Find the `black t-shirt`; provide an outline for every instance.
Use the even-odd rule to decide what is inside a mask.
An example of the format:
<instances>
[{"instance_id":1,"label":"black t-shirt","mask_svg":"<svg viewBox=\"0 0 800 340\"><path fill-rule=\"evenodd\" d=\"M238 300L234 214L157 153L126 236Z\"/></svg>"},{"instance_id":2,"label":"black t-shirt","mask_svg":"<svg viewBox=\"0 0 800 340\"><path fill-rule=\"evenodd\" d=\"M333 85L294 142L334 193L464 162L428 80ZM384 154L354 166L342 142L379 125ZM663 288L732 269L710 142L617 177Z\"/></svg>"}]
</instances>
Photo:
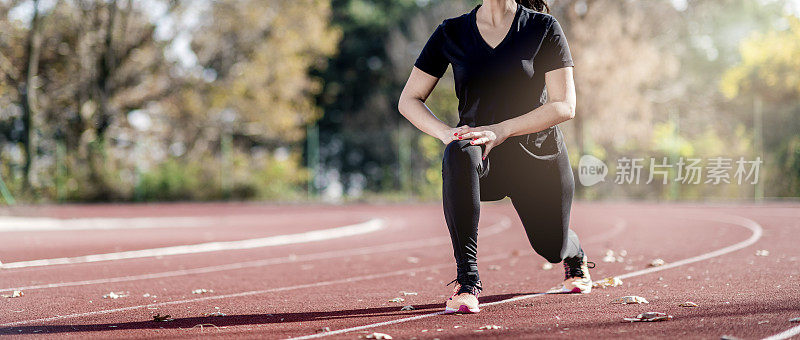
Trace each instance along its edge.
<instances>
[{"instance_id":1,"label":"black t-shirt","mask_svg":"<svg viewBox=\"0 0 800 340\"><path fill-rule=\"evenodd\" d=\"M518 5L512 25L506 36L495 48L491 48L480 35L476 22L477 5L470 13L444 20L435 30L424 47L415 63L416 67L433 76L440 77L444 74L449 64L453 65L456 94L459 100L459 126L466 125L474 127L492 124L522 115L546 103L544 73L558 68L574 66L566 39L560 25L553 16L537 12Z\"/></svg>"}]
</instances>

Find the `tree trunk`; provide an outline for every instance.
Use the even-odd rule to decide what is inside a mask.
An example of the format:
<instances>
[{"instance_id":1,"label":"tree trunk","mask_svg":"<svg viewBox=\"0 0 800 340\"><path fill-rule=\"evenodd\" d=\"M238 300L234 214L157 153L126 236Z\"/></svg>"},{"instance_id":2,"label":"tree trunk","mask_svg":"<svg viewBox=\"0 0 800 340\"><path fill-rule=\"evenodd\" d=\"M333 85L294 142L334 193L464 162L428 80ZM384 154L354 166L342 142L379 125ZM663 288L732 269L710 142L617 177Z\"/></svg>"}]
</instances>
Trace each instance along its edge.
<instances>
[{"instance_id":1,"label":"tree trunk","mask_svg":"<svg viewBox=\"0 0 800 340\"><path fill-rule=\"evenodd\" d=\"M39 9L39 0L33 0L33 16L27 41L26 52L25 81L19 85L19 89L23 120L24 130L23 140L25 147L25 158L24 171L25 181L24 179L25 188L29 190L33 188L33 173L32 171L35 160L36 147L35 132L36 100L36 88L35 79L38 73L38 67L40 54L41 40Z\"/></svg>"}]
</instances>

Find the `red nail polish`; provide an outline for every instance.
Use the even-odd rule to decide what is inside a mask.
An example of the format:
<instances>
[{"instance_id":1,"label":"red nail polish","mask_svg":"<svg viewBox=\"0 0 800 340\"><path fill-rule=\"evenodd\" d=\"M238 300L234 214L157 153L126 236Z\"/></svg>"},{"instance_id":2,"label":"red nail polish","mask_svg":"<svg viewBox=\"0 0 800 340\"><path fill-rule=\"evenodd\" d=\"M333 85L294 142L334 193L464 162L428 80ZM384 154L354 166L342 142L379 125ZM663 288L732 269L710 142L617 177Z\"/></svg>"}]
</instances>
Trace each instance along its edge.
<instances>
[{"instance_id":1,"label":"red nail polish","mask_svg":"<svg viewBox=\"0 0 800 340\"><path fill-rule=\"evenodd\" d=\"M455 131L454 136L457 136L459 134L456 132Z\"/></svg>"}]
</instances>

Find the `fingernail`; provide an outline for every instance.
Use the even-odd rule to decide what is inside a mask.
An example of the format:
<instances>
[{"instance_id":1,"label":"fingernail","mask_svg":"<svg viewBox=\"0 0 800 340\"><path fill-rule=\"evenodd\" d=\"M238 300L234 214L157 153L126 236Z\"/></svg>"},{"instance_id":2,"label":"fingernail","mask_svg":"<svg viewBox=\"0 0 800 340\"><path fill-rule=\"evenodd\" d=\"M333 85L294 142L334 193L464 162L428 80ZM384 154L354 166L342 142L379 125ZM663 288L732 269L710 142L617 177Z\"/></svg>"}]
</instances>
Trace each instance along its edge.
<instances>
[{"instance_id":1,"label":"fingernail","mask_svg":"<svg viewBox=\"0 0 800 340\"><path fill-rule=\"evenodd\" d=\"M459 134L456 132L455 131L454 136L457 136Z\"/></svg>"}]
</instances>

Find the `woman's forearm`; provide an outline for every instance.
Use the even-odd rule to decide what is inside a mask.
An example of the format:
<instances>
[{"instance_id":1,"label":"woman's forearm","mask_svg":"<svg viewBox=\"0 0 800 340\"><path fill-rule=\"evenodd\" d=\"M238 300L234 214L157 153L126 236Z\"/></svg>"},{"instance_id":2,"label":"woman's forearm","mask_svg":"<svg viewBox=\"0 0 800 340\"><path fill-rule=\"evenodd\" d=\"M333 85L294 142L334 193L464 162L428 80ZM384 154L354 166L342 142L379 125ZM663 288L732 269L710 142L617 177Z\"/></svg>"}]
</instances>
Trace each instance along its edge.
<instances>
[{"instance_id":1,"label":"woman's forearm","mask_svg":"<svg viewBox=\"0 0 800 340\"><path fill-rule=\"evenodd\" d=\"M498 127L504 131L509 137L523 135L538 132L568 120L574 118L575 114L575 110L574 106L564 101L549 102L523 115L497 123Z\"/></svg>"},{"instance_id":2,"label":"woman's forearm","mask_svg":"<svg viewBox=\"0 0 800 340\"><path fill-rule=\"evenodd\" d=\"M401 97L398 104L398 111L416 127L427 134L441 140L445 137L441 135L452 128L438 119L424 103L423 101L417 98L410 97L406 98Z\"/></svg>"}]
</instances>

